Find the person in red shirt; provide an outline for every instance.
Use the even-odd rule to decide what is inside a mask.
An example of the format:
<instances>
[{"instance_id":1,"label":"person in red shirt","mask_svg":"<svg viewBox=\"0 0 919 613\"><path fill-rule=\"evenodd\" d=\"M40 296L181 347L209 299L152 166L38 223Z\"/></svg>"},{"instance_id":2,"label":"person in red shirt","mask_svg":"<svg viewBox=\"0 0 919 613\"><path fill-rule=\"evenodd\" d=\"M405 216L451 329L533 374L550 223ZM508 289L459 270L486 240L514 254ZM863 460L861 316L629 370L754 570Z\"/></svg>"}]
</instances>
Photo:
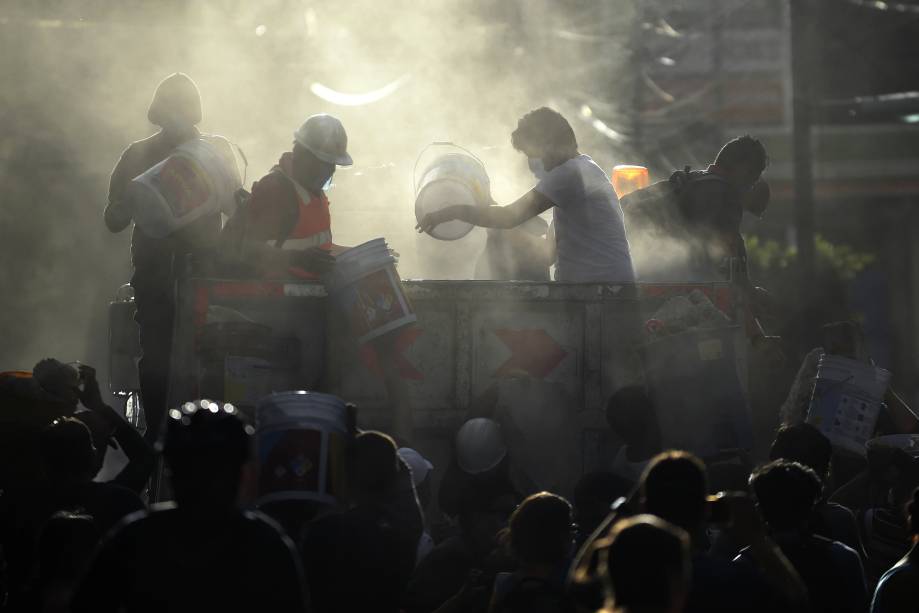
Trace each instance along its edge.
<instances>
[{"instance_id":1,"label":"person in red shirt","mask_svg":"<svg viewBox=\"0 0 919 613\"><path fill-rule=\"evenodd\" d=\"M293 150L285 153L266 176L254 183L249 200L230 221L224 231L224 238L236 243L235 253L260 276L291 276L311 278L329 269L334 262L334 254L343 250L332 242L329 202L324 191L338 166L350 166L353 158L347 153L347 135L340 121L332 115L320 114L309 117L294 134Z\"/></svg>"}]
</instances>

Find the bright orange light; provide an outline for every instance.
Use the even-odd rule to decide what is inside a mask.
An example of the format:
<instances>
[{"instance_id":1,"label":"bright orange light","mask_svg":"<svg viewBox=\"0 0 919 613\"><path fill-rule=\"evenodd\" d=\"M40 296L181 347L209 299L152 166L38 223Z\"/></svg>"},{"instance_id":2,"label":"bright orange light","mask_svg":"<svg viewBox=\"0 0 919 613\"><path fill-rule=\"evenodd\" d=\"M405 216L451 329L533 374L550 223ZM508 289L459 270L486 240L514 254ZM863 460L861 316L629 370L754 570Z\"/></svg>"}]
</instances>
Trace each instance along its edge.
<instances>
[{"instance_id":1,"label":"bright orange light","mask_svg":"<svg viewBox=\"0 0 919 613\"><path fill-rule=\"evenodd\" d=\"M618 165L613 168L611 181L618 198L621 198L633 191L647 187L650 183L648 170L646 167L633 165Z\"/></svg>"}]
</instances>

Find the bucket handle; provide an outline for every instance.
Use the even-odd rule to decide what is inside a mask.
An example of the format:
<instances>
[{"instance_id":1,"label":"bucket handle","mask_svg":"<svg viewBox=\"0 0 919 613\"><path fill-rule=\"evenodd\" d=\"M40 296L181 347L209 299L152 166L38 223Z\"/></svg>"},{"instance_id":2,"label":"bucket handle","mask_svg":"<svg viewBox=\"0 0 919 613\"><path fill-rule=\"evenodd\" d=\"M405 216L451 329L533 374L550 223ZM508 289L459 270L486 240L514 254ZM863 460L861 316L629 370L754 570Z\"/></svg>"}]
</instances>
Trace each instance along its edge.
<instances>
[{"instance_id":1,"label":"bucket handle","mask_svg":"<svg viewBox=\"0 0 919 613\"><path fill-rule=\"evenodd\" d=\"M246 183L247 177L247 172L249 163L247 157L244 152L240 145L234 142L230 141L231 145L236 149L243 162L243 170L242 185L244 188Z\"/></svg>"},{"instance_id":2,"label":"bucket handle","mask_svg":"<svg viewBox=\"0 0 919 613\"><path fill-rule=\"evenodd\" d=\"M449 141L434 141L423 148L416 160L412 170L413 189L413 193L417 193L418 189L417 176L417 167L425 152L432 147L439 146L452 146L463 151L477 161L484 170L485 166L480 158L466 148Z\"/></svg>"}]
</instances>

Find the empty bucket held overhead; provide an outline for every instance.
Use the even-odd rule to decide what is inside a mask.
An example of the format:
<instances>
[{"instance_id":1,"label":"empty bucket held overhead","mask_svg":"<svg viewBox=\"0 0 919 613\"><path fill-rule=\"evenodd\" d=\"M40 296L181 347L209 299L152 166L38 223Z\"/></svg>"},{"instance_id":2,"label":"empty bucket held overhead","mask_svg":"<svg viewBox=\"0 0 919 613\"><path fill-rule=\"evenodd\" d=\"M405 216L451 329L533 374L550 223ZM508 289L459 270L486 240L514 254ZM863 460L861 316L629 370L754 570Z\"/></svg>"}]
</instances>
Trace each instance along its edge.
<instances>
[{"instance_id":1,"label":"empty bucket held overhead","mask_svg":"<svg viewBox=\"0 0 919 613\"><path fill-rule=\"evenodd\" d=\"M126 197L133 208L135 221L145 233L155 238L162 238L206 215L219 212L232 215L236 205L234 194L242 185L238 163L231 144L223 136L203 135L181 145L167 158L132 180L128 187Z\"/></svg>"},{"instance_id":2,"label":"empty bucket held overhead","mask_svg":"<svg viewBox=\"0 0 919 613\"><path fill-rule=\"evenodd\" d=\"M335 504L343 494L345 475L345 452L349 436L346 404L339 398L331 395L305 391L290 391L271 394L259 401L256 412L256 445L258 504L290 500L304 500Z\"/></svg>"},{"instance_id":3,"label":"empty bucket held overhead","mask_svg":"<svg viewBox=\"0 0 919 613\"><path fill-rule=\"evenodd\" d=\"M483 163L469 151L451 143L433 143L424 149L416 162L414 174L415 208L416 221L420 222L427 214L436 212L453 205L487 206L491 203L489 179ZM439 225L429 232L432 237L442 240L456 240L463 237L473 229L474 225L457 219Z\"/></svg>"},{"instance_id":4,"label":"empty bucket held overhead","mask_svg":"<svg viewBox=\"0 0 919 613\"><path fill-rule=\"evenodd\" d=\"M864 456L866 452L865 443L873 437L891 377L891 372L866 363L835 355L825 354L819 359L817 377L806 420L819 429L839 448Z\"/></svg>"},{"instance_id":5,"label":"empty bucket held overhead","mask_svg":"<svg viewBox=\"0 0 919 613\"><path fill-rule=\"evenodd\" d=\"M348 250L336 259L336 265L332 276L327 279L326 284L331 297L337 307L346 317L352 334L363 344L395 329L412 324L417 320L411 305L404 293L399 275L395 267L395 261L384 239L378 238Z\"/></svg>"}]
</instances>

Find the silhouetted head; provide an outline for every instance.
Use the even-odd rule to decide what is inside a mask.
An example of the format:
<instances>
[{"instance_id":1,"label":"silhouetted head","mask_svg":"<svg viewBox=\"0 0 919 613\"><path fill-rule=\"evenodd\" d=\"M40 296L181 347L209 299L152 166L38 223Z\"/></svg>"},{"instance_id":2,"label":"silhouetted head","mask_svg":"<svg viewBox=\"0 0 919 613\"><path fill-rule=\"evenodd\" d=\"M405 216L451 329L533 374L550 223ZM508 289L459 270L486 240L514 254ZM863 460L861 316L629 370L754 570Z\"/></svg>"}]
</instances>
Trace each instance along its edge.
<instances>
[{"instance_id":1,"label":"silhouetted head","mask_svg":"<svg viewBox=\"0 0 919 613\"><path fill-rule=\"evenodd\" d=\"M96 459L96 450L93 445L91 433L84 423L75 418L65 417L55 420L42 431L40 438L40 449L44 467L47 475L54 482L60 484L77 484L91 481L98 471L98 465Z\"/></svg>"},{"instance_id":2,"label":"silhouetted head","mask_svg":"<svg viewBox=\"0 0 919 613\"><path fill-rule=\"evenodd\" d=\"M62 405L69 407L75 410L79 402L81 391L81 378L79 372L73 365L64 363L52 358L44 358L33 367L33 378L43 391L54 400Z\"/></svg>"},{"instance_id":3,"label":"silhouetted head","mask_svg":"<svg viewBox=\"0 0 919 613\"><path fill-rule=\"evenodd\" d=\"M640 488L643 505L645 511L672 523L693 534L701 527L705 517L705 508L708 486L705 466L699 458L687 452L681 451L667 451L658 455L653 459L643 475Z\"/></svg>"},{"instance_id":4,"label":"silhouetted head","mask_svg":"<svg viewBox=\"0 0 919 613\"><path fill-rule=\"evenodd\" d=\"M684 530L653 515L639 515L616 523L612 531L607 556L606 572L609 579L615 608L623 610L666 613L682 611L690 587L691 565L689 538Z\"/></svg>"},{"instance_id":5,"label":"silhouetted head","mask_svg":"<svg viewBox=\"0 0 919 613\"><path fill-rule=\"evenodd\" d=\"M661 436L654 405L643 387L635 385L621 388L614 393L609 399L606 406L606 419L610 429L628 445L634 447L639 447L647 451L649 457L660 451L660 440Z\"/></svg>"},{"instance_id":6,"label":"silhouetted head","mask_svg":"<svg viewBox=\"0 0 919 613\"><path fill-rule=\"evenodd\" d=\"M196 85L190 77L183 73L174 73L163 80L157 87L148 111L148 120L153 124L170 131L183 131L191 129L202 120L202 108L200 94Z\"/></svg>"},{"instance_id":7,"label":"silhouetted head","mask_svg":"<svg viewBox=\"0 0 919 613\"><path fill-rule=\"evenodd\" d=\"M352 496L358 503L374 502L381 499L390 491L397 479L399 468L399 461L396 444L390 436L376 431L365 431L357 435L351 445L349 452L349 462L348 481Z\"/></svg>"},{"instance_id":8,"label":"silhouetted head","mask_svg":"<svg viewBox=\"0 0 919 613\"><path fill-rule=\"evenodd\" d=\"M572 508L568 501L557 495L546 492L541 492L527 497L511 515L509 523L509 543L514 554L523 566L555 567L565 562L571 552L573 540L573 525Z\"/></svg>"},{"instance_id":9,"label":"silhouetted head","mask_svg":"<svg viewBox=\"0 0 919 613\"><path fill-rule=\"evenodd\" d=\"M250 443L252 428L244 424L237 411L232 405L202 400L183 404L180 408L168 411L165 432L159 446L171 472L171 480L177 504L181 507L206 509L230 507L236 504L243 466L250 458Z\"/></svg>"},{"instance_id":10,"label":"silhouetted head","mask_svg":"<svg viewBox=\"0 0 919 613\"><path fill-rule=\"evenodd\" d=\"M791 425L783 425L778 431L770 450L769 459L774 460L782 459L799 463L812 469L821 480L825 480L829 472L832 453L832 445L828 438L813 425L805 423Z\"/></svg>"},{"instance_id":11,"label":"silhouetted head","mask_svg":"<svg viewBox=\"0 0 919 613\"><path fill-rule=\"evenodd\" d=\"M569 122L558 112L547 107L541 107L529 112L518 120L517 128L512 133L511 140L513 147L530 158L542 159L546 172L578 154L578 144L573 130Z\"/></svg>"},{"instance_id":12,"label":"silhouetted head","mask_svg":"<svg viewBox=\"0 0 919 613\"><path fill-rule=\"evenodd\" d=\"M750 189L759 178L768 164L768 157L764 147L761 142L748 135L745 135L734 139L725 144L717 155L714 163L725 175L730 183L740 190L745 192Z\"/></svg>"},{"instance_id":13,"label":"silhouetted head","mask_svg":"<svg viewBox=\"0 0 919 613\"><path fill-rule=\"evenodd\" d=\"M56 512L46 521L39 536L37 552L38 561L39 581L43 586L58 582L73 583L81 576L87 567L100 536L92 517L88 515L67 511Z\"/></svg>"},{"instance_id":14,"label":"silhouetted head","mask_svg":"<svg viewBox=\"0 0 919 613\"><path fill-rule=\"evenodd\" d=\"M822 485L820 479L813 470L797 462L785 460L776 460L754 471L750 478L750 484L764 519L771 530L784 532L791 531L805 531L809 522L811 513L821 491Z\"/></svg>"}]
</instances>

